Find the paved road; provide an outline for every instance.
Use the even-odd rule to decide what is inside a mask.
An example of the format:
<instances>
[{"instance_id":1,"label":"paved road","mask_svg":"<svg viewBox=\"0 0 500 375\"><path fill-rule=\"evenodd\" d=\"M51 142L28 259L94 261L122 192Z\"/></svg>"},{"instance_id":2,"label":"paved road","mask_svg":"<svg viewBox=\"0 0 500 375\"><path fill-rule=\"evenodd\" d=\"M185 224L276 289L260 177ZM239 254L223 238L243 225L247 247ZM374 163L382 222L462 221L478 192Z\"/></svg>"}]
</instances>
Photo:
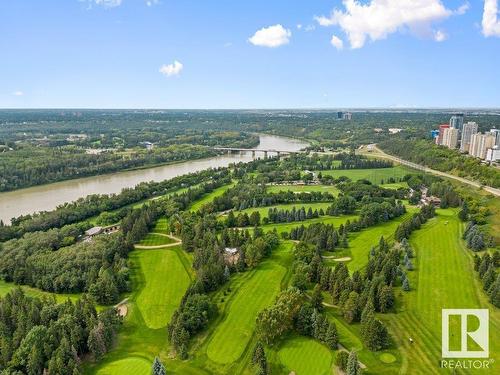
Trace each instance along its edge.
<instances>
[{"instance_id":1,"label":"paved road","mask_svg":"<svg viewBox=\"0 0 500 375\"><path fill-rule=\"evenodd\" d=\"M425 166L404 160L398 157L387 154L375 145L371 145L375 152L371 154L373 156L388 159L409 167L429 173L445 177L456 180L473 187L480 188L496 196L500 197L500 189L494 188L489 186L485 186L473 181L460 177L444 172L439 171L429 168Z\"/></svg>"}]
</instances>

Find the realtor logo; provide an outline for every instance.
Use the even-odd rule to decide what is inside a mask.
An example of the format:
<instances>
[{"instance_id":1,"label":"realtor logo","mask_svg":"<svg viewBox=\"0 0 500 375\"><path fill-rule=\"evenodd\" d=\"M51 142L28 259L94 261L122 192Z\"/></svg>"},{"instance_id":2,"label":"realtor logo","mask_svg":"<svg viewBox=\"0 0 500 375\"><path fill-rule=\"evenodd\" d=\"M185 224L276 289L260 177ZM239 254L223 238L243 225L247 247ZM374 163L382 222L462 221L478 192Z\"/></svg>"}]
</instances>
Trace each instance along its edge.
<instances>
[{"instance_id":1,"label":"realtor logo","mask_svg":"<svg viewBox=\"0 0 500 375\"><path fill-rule=\"evenodd\" d=\"M442 358L489 358L489 309L442 309ZM450 350L450 335L460 337L460 350ZM460 328L456 327L450 333L450 317L458 315L460 323ZM479 327L468 327L468 316L473 316L479 321ZM468 344L469 338L473 340L482 350L468 350Z\"/></svg>"}]
</instances>

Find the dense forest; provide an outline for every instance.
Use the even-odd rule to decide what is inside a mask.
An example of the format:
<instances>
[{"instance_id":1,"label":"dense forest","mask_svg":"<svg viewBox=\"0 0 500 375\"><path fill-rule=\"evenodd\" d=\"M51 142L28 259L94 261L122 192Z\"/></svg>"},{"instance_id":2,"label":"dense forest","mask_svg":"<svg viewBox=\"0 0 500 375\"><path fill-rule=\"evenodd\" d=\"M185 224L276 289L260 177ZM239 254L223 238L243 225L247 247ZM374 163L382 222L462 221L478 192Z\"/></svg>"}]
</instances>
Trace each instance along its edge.
<instances>
[{"instance_id":1,"label":"dense forest","mask_svg":"<svg viewBox=\"0 0 500 375\"><path fill-rule=\"evenodd\" d=\"M112 308L98 314L93 301L85 296L73 304L70 300L58 305L55 300L47 298L41 299L26 296L20 289L15 289L0 299L0 325L1 329L0 366L5 374L23 374L36 375L45 373L65 375L81 374L81 363L84 357L90 354L93 358L98 359L111 348L115 333L120 323L120 319Z\"/></svg>"}]
</instances>

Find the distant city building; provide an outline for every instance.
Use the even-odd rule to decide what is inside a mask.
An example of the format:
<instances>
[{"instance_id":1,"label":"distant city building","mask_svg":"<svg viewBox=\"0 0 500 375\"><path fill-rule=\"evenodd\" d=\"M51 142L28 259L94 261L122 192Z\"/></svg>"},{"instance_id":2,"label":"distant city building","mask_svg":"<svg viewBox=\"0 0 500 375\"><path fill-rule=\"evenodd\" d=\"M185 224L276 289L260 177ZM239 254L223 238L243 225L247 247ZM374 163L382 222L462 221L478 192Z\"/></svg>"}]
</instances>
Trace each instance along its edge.
<instances>
[{"instance_id":1,"label":"distant city building","mask_svg":"<svg viewBox=\"0 0 500 375\"><path fill-rule=\"evenodd\" d=\"M458 113L456 114L455 114L450 118L449 125L452 128L458 129L460 133L462 132L464 123L464 114L462 113Z\"/></svg>"},{"instance_id":2,"label":"distant city building","mask_svg":"<svg viewBox=\"0 0 500 375\"><path fill-rule=\"evenodd\" d=\"M486 159L488 149L492 149L495 144L495 136L489 133L483 134L477 133L472 135L469 150L469 154L473 156L477 157L481 159Z\"/></svg>"},{"instance_id":3,"label":"distant city building","mask_svg":"<svg viewBox=\"0 0 500 375\"><path fill-rule=\"evenodd\" d=\"M438 135L437 139L436 140L436 144L441 145L443 140L444 130L450 127L450 125L448 124L443 124L439 126Z\"/></svg>"},{"instance_id":4,"label":"distant city building","mask_svg":"<svg viewBox=\"0 0 500 375\"><path fill-rule=\"evenodd\" d=\"M345 112L342 117L345 120L351 120L352 118L352 113L348 112Z\"/></svg>"},{"instance_id":5,"label":"distant city building","mask_svg":"<svg viewBox=\"0 0 500 375\"><path fill-rule=\"evenodd\" d=\"M490 134L491 134L495 136L495 146L499 146L500 149L500 129L498 129L492 128L494 129L490 129Z\"/></svg>"},{"instance_id":6,"label":"distant city building","mask_svg":"<svg viewBox=\"0 0 500 375\"><path fill-rule=\"evenodd\" d=\"M396 134L402 131L404 129L398 128L389 128L388 130L390 134Z\"/></svg>"},{"instance_id":7,"label":"distant city building","mask_svg":"<svg viewBox=\"0 0 500 375\"><path fill-rule=\"evenodd\" d=\"M455 128L450 127L444 129L443 136L442 145L452 149L456 148L458 142L458 138L459 130Z\"/></svg>"},{"instance_id":8,"label":"distant city building","mask_svg":"<svg viewBox=\"0 0 500 375\"><path fill-rule=\"evenodd\" d=\"M500 161L500 150L499 146L494 146L494 147L487 150L486 159L487 161L492 162Z\"/></svg>"},{"instance_id":9,"label":"distant city building","mask_svg":"<svg viewBox=\"0 0 500 375\"><path fill-rule=\"evenodd\" d=\"M469 152L469 149L471 141L472 135L477 133L478 131L478 127L477 123L473 122L466 122L468 123L464 124L462 134L461 133L460 151L465 152Z\"/></svg>"},{"instance_id":10,"label":"distant city building","mask_svg":"<svg viewBox=\"0 0 500 375\"><path fill-rule=\"evenodd\" d=\"M337 119L343 119L343 115L344 113L340 111L338 112L337 113Z\"/></svg>"},{"instance_id":11,"label":"distant city building","mask_svg":"<svg viewBox=\"0 0 500 375\"><path fill-rule=\"evenodd\" d=\"M435 140L439 137L439 130L431 130L431 138Z\"/></svg>"}]
</instances>

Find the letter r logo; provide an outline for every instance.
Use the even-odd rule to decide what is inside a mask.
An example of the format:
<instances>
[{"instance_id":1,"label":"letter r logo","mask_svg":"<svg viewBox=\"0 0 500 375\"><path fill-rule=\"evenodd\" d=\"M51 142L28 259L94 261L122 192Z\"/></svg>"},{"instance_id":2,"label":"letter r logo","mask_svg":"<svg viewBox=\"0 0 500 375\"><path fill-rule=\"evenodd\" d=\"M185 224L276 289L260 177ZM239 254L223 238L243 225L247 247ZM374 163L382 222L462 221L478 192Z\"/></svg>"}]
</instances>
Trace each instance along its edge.
<instances>
[{"instance_id":1,"label":"letter r logo","mask_svg":"<svg viewBox=\"0 0 500 375\"><path fill-rule=\"evenodd\" d=\"M489 309L442 309L442 358L489 358ZM450 316L460 316L460 330L455 329L452 335L459 335L460 339L460 350L450 350ZM475 316L479 322L479 327L471 332L467 326L468 316ZM480 346L482 350L468 350L468 338L471 338L476 344Z\"/></svg>"}]
</instances>

